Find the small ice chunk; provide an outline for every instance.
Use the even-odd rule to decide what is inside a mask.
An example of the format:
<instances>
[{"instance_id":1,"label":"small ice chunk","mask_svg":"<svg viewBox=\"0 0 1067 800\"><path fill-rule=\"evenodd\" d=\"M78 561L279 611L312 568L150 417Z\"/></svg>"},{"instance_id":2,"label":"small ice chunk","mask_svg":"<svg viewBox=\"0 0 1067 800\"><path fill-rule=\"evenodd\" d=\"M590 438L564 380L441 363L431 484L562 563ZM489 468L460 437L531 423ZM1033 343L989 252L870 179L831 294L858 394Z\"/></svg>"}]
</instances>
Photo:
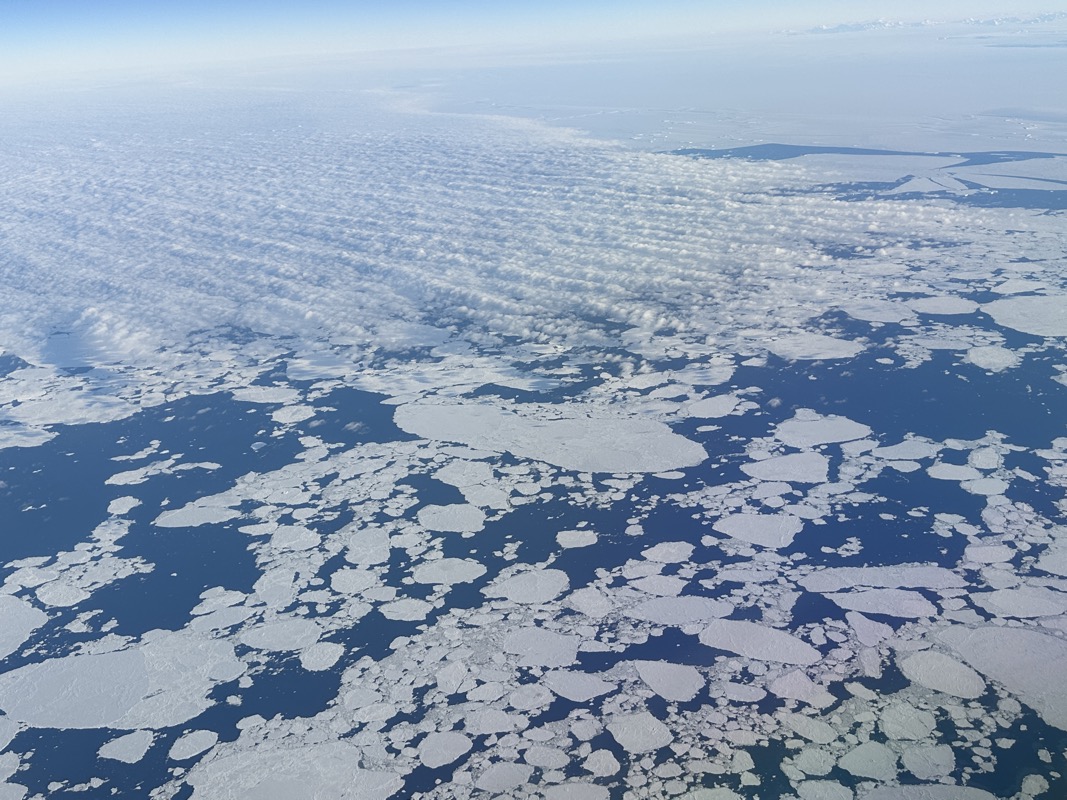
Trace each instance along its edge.
<instances>
[{"instance_id":1,"label":"small ice chunk","mask_svg":"<svg viewBox=\"0 0 1067 800\"><path fill-rule=\"evenodd\" d=\"M450 558L442 558L436 560L424 562L413 570L412 577L416 583L449 586L456 584L472 582L486 573L486 569L482 564L468 559Z\"/></svg>"},{"instance_id":2,"label":"small ice chunk","mask_svg":"<svg viewBox=\"0 0 1067 800\"><path fill-rule=\"evenodd\" d=\"M784 631L745 620L728 620L718 619L709 623L699 635L699 640L707 646L755 659L806 666L818 662L821 658L819 651L807 643Z\"/></svg>"},{"instance_id":3,"label":"small ice chunk","mask_svg":"<svg viewBox=\"0 0 1067 800\"><path fill-rule=\"evenodd\" d=\"M841 593L831 593L824 595L842 608L858 612L878 614L901 618L913 619L936 616L938 612L936 607L922 595L917 592L902 589L888 588L877 588Z\"/></svg>"},{"instance_id":4,"label":"small ice chunk","mask_svg":"<svg viewBox=\"0 0 1067 800\"><path fill-rule=\"evenodd\" d=\"M851 358L863 350L864 346L858 342L843 340L820 334L810 333L800 333L785 336L766 344L768 350L781 358L789 360L815 360Z\"/></svg>"},{"instance_id":5,"label":"small ice chunk","mask_svg":"<svg viewBox=\"0 0 1067 800\"><path fill-rule=\"evenodd\" d=\"M991 316L998 325L1029 334L1047 337L1067 337L1067 295L1049 295L1047 296L1023 296L997 300L984 305L982 310Z\"/></svg>"},{"instance_id":6,"label":"small ice chunk","mask_svg":"<svg viewBox=\"0 0 1067 800\"><path fill-rule=\"evenodd\" d=\"M581 548L595 544L598 539L597 534L591 529L584 529L580 530L573 530L561 531L556 535L556 539L559 546L565 549Z\"/></svg>"},{"instance_id":7,"label":"small ice chunk","mask_svg":"<svg viewBox=\"0 0 1067 800\"><path fill-rule=\"evenodd\" d=\"M419 510L418 517L420 524L428 530L442 532L476 532L483 529L485 521L485 515L479 508L468 504L454 504L452 505L428 505Z\"/></svg>"},{"instance_id":8,"label":"small ice chunk","mask_svg":"<svg viewBox=\"0 0 1067 800\"><path fill-rule=\"evenodd\" d=\"M274 651L300 651L317 642L321 634L321 629L313 620L302 618L294 618L275 621L245 631L239 638L241 643L256 649Z\"/></svg>"},{"instance_id":9,"label":"small ice chunk","mask_svg":"<svg viewBox=\"0 0 1067 800\"><path fill-rule=\"evenodd\" d=\"M665 597L650 599L628 609L624 613L629 617L664 625L679 626L701 621L723 617L733 612L733 606L725 601L696 596Z\"/></svg>"},{"instance_id":10,"label":"small ice chunk","mask_svg":"<svg viewBox=\"0 0 1067 800\"><path fill-rule=\"evenodd\" d=\"M828 478L828 461L825 456L814 452L803 452L774 457L742 465L741 470L754 479L769 481L783 481L793 483L825 483Z\"/></svg>"},{"instance_id":11,"label":"small ice chunk","mask_svg":"<svg viewBox=\"0 0 1067 800\"><path fill-rule=\"evenodd\" d=\"M141 760L154 740L154 732L147 730L138 730L112 740L104 744L98 751L99 757L115 760L130 764L135 763Z\"/></svg>"},{"instance_id":12,"label":"small ice chunk","mask_svg":"<svg viewBox=\"0 0 1067 800\"><path fill-rule=\"evenodd\" d=\"M454 762L470 751L473 745L472 740L465 734L453 731L431 733L422 740L418 747L418 755L423 765L432 769L437 769Z\"/></svg>"},{"instance_id":13,"label":"small ice chunk","mask_svg":"<svg viewBox=\"0 0 1067 800\"><path fill-rule=\"evenodd\" d=\"M608 730L614 738L628 753L635 754L653 752L669 745L674 739L668 727L647 711L618 716L606 726Z\"/></svg>"},{"instance_id":14,"label":"small ice chunk","mask_svg":"<svg viewBox=\"0 0 1067 800\"><path fill-rule=\"evenodd\" d=\"M789 546L797 533L803 529L803 523L800 518L789 514L773 515L765 515L750 513L740 513L723 517L713 524L713 529L732 538L765 547L775 549Z\"/></svg>"},{"instance_id":15,"label":"small ice chunk","mask_svg":"<svg viewBox=\"0 0 1067 800\"><path fill-rule=\"evenodd\" d=\"M556 670L547 673L542 679L542 683L558 695L577 703L584 703L598 696L614 691L615 685L589 674L567 670Z\"/></svg>"},{"instance_id":16,"label":"small ice chunk","mask_svg":"<svg viewBox=\"0 0 1067 800\"><path fill-rule=\"evenodd\" d=\"M645 559L659 563L670 564L687 562L691 557L694 549L693 545L686 542L677 541L675 542L662 542L652 547L643 550L641 554Z\"/></svg>"},{"instance_id":17,"label":"small ice chunk","mask_svg":"<svg viewBox=\"0 0 1067 800\"><path fill-rule=\"evenodd\" d=\"M897 774L897 756L886 745L873 741L867 741L850 750L838 760L838 764L841 768L858 777L884 781L893 780Z\"/></svg>"},{"instance_id":18,"label":"small ice chunk","mask_svg":"<svg viewBox=\"0 0 1067 800\"><path fill-rule=\"evenodd\" d=\"M168 757L173 760L185 760L201 754L215 745L218 740L218 733L208 730L194 730L185 734L175 741L168 752Z\"/></svg>"},{"instance_id":19,"label":"small ice chunk","mask_svg":"<svg viewBox=\"0 0 1067 800\"><path fill-rule=\"evenodd\" d=\"M516 630L504 640L503 647L504 652L518 656L518 666L531 666L560 667L569 665L575 660L580 640L577 636L561 634L538 627L529 627Z\"/></svg>"},{"instance_id":20,"label":"small ice chunk","mask_svg":"<svg viewBox=\"0 0 1067 800\"><path fill-rule=\"evenodd\" d=\"M565 572L555 569L539 569L512 575L483 589L482 593L491 598L502 597L516 603L540 605L556 598L569 587L569 578Z\"/></svg>"},{"instance_id":21,"label":"small ice chunk","mask_svg":"<svg viewBox=\"0 0 1067 800\"><path fill-rule=\"evenodd\" d=\"M982 695L986 688L985 682L974 670L944 654L936 651L921 651L904 658L900 663L900 668L907 678L929 689L965 699L973 699Z\"/></svg>"},{"instance_id":22,"label":"small ice chunk","mask_svg":"<svg viewBox=\"0 0 1067 800\"><path fill-rule=\"evenodd\" d=\"M690 701L705 687L705 680L701 673L692 666L660 661L633 661L634 665L641 679L658 695L669 701Z\"/></svg>"}]
</instances>

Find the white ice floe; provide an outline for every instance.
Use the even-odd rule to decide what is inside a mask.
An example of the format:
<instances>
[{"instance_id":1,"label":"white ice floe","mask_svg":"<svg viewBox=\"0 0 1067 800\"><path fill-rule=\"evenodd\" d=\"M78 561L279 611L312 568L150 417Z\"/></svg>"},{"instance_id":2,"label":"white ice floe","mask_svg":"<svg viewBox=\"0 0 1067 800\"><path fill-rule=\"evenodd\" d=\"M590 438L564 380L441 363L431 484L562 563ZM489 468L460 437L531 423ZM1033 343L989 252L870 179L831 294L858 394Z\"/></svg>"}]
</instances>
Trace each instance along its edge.
<instances>
[{"instance_id":1,"label":"white ice floe","mask_svg":"<svg viewBox=\"0 0 1067 800\"><path fill-rule=\"evenodd\" d=\"M966 361L982 369L994 372L999 372L1016 366L1021 359L1018 354L1006 348L995 345L970 347L967 351L965 357Z\"/></svg>"},{"instance_id":2,"label":"white ice floe","mask_svg":"<svg viewBox=\"0 0 1067 800\"><path fill-rule=\"evenodd\" d=\"M937 616L937 607L919 593L902 589L888 588L877 588L843 593L827 593L826 597L842 608L863 613L884 615L911 619Z\"/></svg>"},{"instance_id":3,"label":"white ice floe","mask_svg":"<svg viewBox=\"0 0 1067 800\"><path fill-rule=\"evenodd\" d=\"M909 655L898 662L901 670L908 679L929 689L965 699L973 699L981 696L986 691L986 684L978 674L969 667L950 657L937 651L922 651Z\"/></svg>"},{"instance_id":4,"label":"white ice floe","mask_svg":"<svg viewBox=\"0 0 1067 800\"><path fill-rule=\"evenodd\" d=\"M871 427L843 417L833 416L807 418L798 416L781 423L775 429L775 438L789 446L804 449L824 444L846 442L864 438L871 434Z\"/></svg>"},{"instance_id":5,"label":"white ice floe","mask_svg":"<svg viewBox=\"0 0 1067 800\"><path fill-rule=\"evenodd\" d=\"M707 646L755 659L806 666L818 662L821 658L819 651L807 643L784 631L748 621L718 619L709 623L699 635L700 642Z\"/></svg>"},{"instance_id":6,"label":"white ice floe","mask_svg":"<svg viewBox=\"0 0 1067 800\"><path fill-rule=\"evenodd\" d=\"M779 717L784 725L793 732L802 737L817 744L828 744L838 739L838 731L824 720L802 714L787 712L781 712Z\"/></svg>"},{"instance_id":7,"label":"white ice floe","mask_svg":"<svg viewBox=\"0 0 1067 800\"><path fill-rule=\"evenodd\" d=\"M675 738L667 726L648 712L644 711L617 717L606 726L608 730L614 738L628 753L635 754L653 752L669 745Z\"/></svg>"},{"instance_id":8,"label":"white ice floe","mask_svg":"<svg viewBox=\"0 0 1067 800\"><path fill-rule=\"evenodd\" d=\"M474 785L481 790L497 794L511 791L526 783L529 779L534 768L526 764L499 762L488 767L476 780Z\"/></svg>"},{"instance_id":9,"label":"white ice floe","mask_svg":"<svg viewBox=\"0 0 1067 800\"><path fill-rule=\"evenodd\" d=\"M504 652L517 656L519 666L568 666L575 660L580 641L577 636L562 634L536 627L518 629L507 636L503 643Z\"/></svg>"},{"instance_id":10,"label":"white ice floe","mask_svg":"<svg viewBox=\"0 0 1067 800\"><path fill-rule=\"evenodd\" d=\"M978 303L961 297L949 295L945 296L923 297L906 301L907 306L913 310L922 314L937 315L961 315L973 313L979 308Z\"/></svg>"},{"instance_id":11,"label":"white ice floe","mask_svg":"<svg viewBox=\"0 0 1067 800\"><path fill-rule=\"evenodd\" d=\"M272 622L246 630L238 637L241 643L257 649L273 651L300 651L317 642L321 634L321 629L314 621L302 618L291 618Z\"/></svg>"},{"instance_id":12,"label":"white ice floe","mask_svg":"<svg viewBox=\"0 0 1067 800\"><path fill-rule=\"evenodd\" d=\"M344 646L338 643L330 642L316 642L300 653L301 666L308 671L324 671L333 667L344 653Z\"/></svg>"},{"instance_id":13,"label":"white ice floe","mask_svg":"<svg viewBox=\"0 0 1067 800\"><path fill-rule=\"evenodd\" d=\"M882 711L879 720L879 726L885 735L892 740L923 740L935 730L936 720L933 714L928 711L917 708L910 703L902 702L894 702Z\"/></svg>"},{"instance_id":14,"label":"white ice floe","mask_svg":"<svg viewBox=\"0 0 1067 800\"><path fill-rule=\"evenodd\" d=\"M34 631L47 622L48 615L24 600L8 595L0 595L0 660L13 653L31 636Z\"/></svg>"},{"instance_id":15,"label":"white ice floe","mask_svg":"<svg viewBox=\"0 0 1067 800\"><path fill-rule=\"evenodd\" d=\"M851 611L846 613L846 619L855 632L860 643L868 647L873 647L893 635L894 631L891 626L871 620L859 613Z\"/></svg>"},{"instance_id":16,"label":"white ice floe","mask_svg":"<svg viewBox=\"0 0 1067 800\"><path fill-rule=\"evenodd\" d=\"M854 587L917 588L940 589L966 587L967 583L963 577L943 567L918 564L903 564L888 566L866 567L841 567L820 569L800 578L797 582L809 591L824 593L835 592Z\"/></svg>"},{"instance_id":17,"label":"white ice floe","mask_svg":"<svg viewBox=\"0 0 1067 800\"><path fill-rule=\"evenodd\" d=\"M137 730L109 741L100 747L97 755L102 758L110 759L132 764L141 760L154 740L154 735L152 731L144 730Z\"/></svg>"},{"instance_id":18,"label":"white ice floe","mask_svg":"<svg viewBox=\"0 0 1067 800\"><path fill-rule=\"evenodd\" d=\"M1059 592L1049 588L1040 586L1021 586L1023 587L1001 589L985 592L975 592L970 596L973 602L991 614L1001 617L1030 618L1057 616L1067 613L1067 593Z\"/></svg>"},{"instance_id":19,"label":"white ice floe","mask_svg":"<svg viewBox=\"0 0 1067 800\"><path fill-rule=\"evenodd\" d=\"M572 549L590 546L594 544L598 541L598 535L591 529L582 529L580 530L572 530L560 531L556 536L557 542L561 548L568 549Z\"/></svg>"},{"instance_id":20,"label":"white ice floe","mask_svg":"<svg viewBox=\"0 0 1067 800\"><path fill-rule=\"evenodd\" d=\"M732 613L733 607L730 603L715 599L689 595L678 597L663 597L647 600L630 608L625 611L626 616L663 625L678 626L722 617Z\"/></svg>"},{"instance_id":21,"label":"white ice floe","mask_svg":"<svg viewBox=\"0 0 1067 800\"><path fill-rule=\"evenodd\" d=\"M360 765L362 749L345 742L328 742L323 744L242 750L222 757L200 762L191 769L186 779L194 788L193 800L265 800L269 798L344 798L348 800L385 800L403 788L403 779L391 771L363 769Z\"/></svg>"},{"instance_id":22,"label":"white ice floe","mask_svg":"<svg viewBox=\"0 0 1067 800\"><path fill-rule=\"evenodd\" d=\"M694 548L692 544L680 541L661 542L640 552L642 557L650 561L666 564L685 563L691 558Z\"/></svg>"},{"instance_id":23,"label":"white ice floe","mask_svg":"<svg viewBox=\"0 0 1067 800\"><path fill-rule=\"evenodd\" d=\"M109 514L121 516L124 515L137 506L141 505L141 500L131 496L124 496L110 501L107 509Z\"/></svg>"},{"instance_id":24,"label":"white ice floe","mask_svg":"<svg viewBox=\"0 0 1067 800\"><path fill-rule=\"evenodd\" d=\"M420 743L418 747L419 759L423 765L432 769L436 769L452 763L468 753L472 749L473 743L469 736L455 731L442 732L430 733Z\"/></svg>"},{"instance_id":25,"label":"white ice floe","mask_svg":"<svg viewBox=\"0 0 1067 800\"><path fill-rule=\"evenodd\" d=\"M796 699L806 703L816 708L824 708L836 702L836 698L823 686L814 682L802 670L791 670L770 682L767 688L774 694L780 697Z\"/></svg>"},{"instance_id":26,"label":"white ice floe","mask_svg":"<svg viewBox=\"0 0 1067 800\"><path fill-rule=\"evenodd\" d=\"M584 703L596 697L615 690L615 685L589 674L567 670L555 670L545 674L542 678L542 683L558 695L578 703Z\"/></svg>"},{"instance_id":27,"label":"white ice floe","mask_svg":"<svg viewBox=\"0 0 1067 800\"><path fill-rule=\"evenodd\" d=\"M740 402L739 398L733 395L720 395L702 399L688 404L685 408L686 415L690 417L703 418L719 418L729 415L736 409Z\"/></svg>"},{"instance_id":28,"label":"white ice floe","mask_svg":"<svg viewBox=\"0 0 1067 800\"><path fill-rule=\"evenodd\" d=\"M485 521L485 514L477 507L467 504L455 504L453 505L428 505L419 510L418 515L419 521L427 530L445 532L476 532L483 529Z\"/></svg>"},{"instance_id":29,"label":"white ice floe","mask_svg":"<svg viewBox=\"0 0 1067 800\"><path fill-rule=\"evenodd\" d=\"M803 452L768 458L763 460L741 465L741 470L751 477L766 481L782 481L792 483L825 483L828 479L828 459L819 453L811 452Z\"/></svg>"},{"instance_id":30,"label":"white ice floe","mask_svg":"<svg viewBox=\"0 0 1067 800\"><path fill-rule=\"evenodd\" d=\"M488 597L501 597L516 603L527 604L542 604L554 599L564 592L569 587L569 579L565 571L554 569L540 569L515 574L494 583L481 590Z\"/></svg>"},{"instance_id":31,"label":"white ice floe","mask_svg":"<svg viewBox=\"0 0 1067 800\"><path fill-rule=\"evenodd\" d=\"M170 528L179 527L195 527L222 523L240 516L240 512L234 509L222 506L203 505L194 502L181 508L162 512L153 523L157 526Z\"/></svg>"},{"instance_id":32,"label":"white ice floe","mask_svg":"<svg viewBox=\"0 0 1067 800\"><path fill-rule=\"evenodd\" d=\"M278 385L268 386L254 385L232 390L231 395L236 401L264 404L282 404L293 403L300 398L300 393L291 387Z\"/></svg>"},{"instance_id":33,"label":"white ice floe","mask_svg":"<svg viewBox=\"0 0 1067 800\"><path fill-rule=\"evenodd\" d=\"M767 350L784 359L801 360L843 359L853 357L864 349L864 345L858 342L839 339L821 334L809 333L800 333L786 336L766 343Z\"/></svg>"},{"instance_id":34,"label":"white ice floe","mask_svg":"<svg viewBox=\"0 0 1067 800\"><path fill-rule=\"evenodd\" d=\"M984 790L972 787L937 784L920 785L881 786L872 788L860 796L859 800L997 800L996 796Z\"/></svg>"},{"instance_id":35,"label":"white ice floe","mask_svg":"<svg viewBox=\"0 0 1067 800\"><path fill-rule=\"evenodd\" d=\"M800 518L789 514L765 515L750 513L740 513L721 518L712 525L713 529L732 538L769 548L781 548L789 546L795 537L803 528L803 523Z\"/></svg>"},{"instance_id":36,"label":"white ice floe","mask_svg":"<svg viewBox=\"0 0 1067 800\"><path fill-rule=\"evenodd\" d=\"M914 321L914 316L910 308L905 303L895 300L873 299L861 299L847 302L841 306L842 310L855 319L869 322L884 323L901 323Z\"/></svg>"},{"instance_id":37,"label":"white ice floe","mask_svg":"<svg viewBox=\"0 0 1067 800\"><path fill-rule=\"evenodd\" d=\"M1047 296L1022 296L996 300L983 306L982 310L991 316L998 325L1029 334L1048 337L1067 337L1067 295L1049 295Z\"/></svg>"},{"instance_id":38,"label":"white ice floe","mask_svg":"<svg viewBox=\"0 0 1067 800\"><path fill-rule=\"evenodd\" d=\"M486 568L481 564L472 560L455 558L442 558L422 563L413 570L412 577L416 583L450 586L456 584L472 582L486 573Z\"/></svg>"},{"instance_id":39,"label":"white ice floe","mask_svg":"<svg viewBox=\"0 0 1067 800\"><path fill-rule=\"evenodd\" d=\"M382 604L379 608L380 613L388 619L398 621L416 621L424 619L433 609L433 605L429 602L416 598L402 598Z\"/></svg>"},{"instance_id":40,"label":"white ice floe","mask_svg":"<svg viewBox=\"0 0 1067 800\"><path fill-rule=\"evenodd\" d=\"M272 419L280 424L286 425L293 424L307 420L315 415L315 408L304 405L295 405L293 406L287 406L272 412Z\"/></svg>"},{"instance_id":41,"label":"white ice floe","mask_svg":"<svg viewBox=\"0 0 1067 800\"><path fill-rule=\"evenodd\" d=\"M167 632L152 638L139 647L109 653L76 655L30 664L0 676L0 706L9 716L35 727L62 728L86 728L109 727L119 729L156 728L180 724L204 711L213 703L206 697L215 683L236 679L246 668L234 655L233 647L226 642Z\"/></svg>"},{"instance_id":42,"label":"white ice floe","mask_svg":"<svg viewBox=\"0 0 1067 800\"><path fill-rule=\"evenodd\" d=\"M195 730L184 734L173 743L168 753L168 758L179 761L189 759L202 753L215 746L219 738L216 732L208 730Z\"/></svg>"},{"instance_id":43,"label":"white ice floe","mask_svg":"<svg viewBox=\"0 0 1067 800\"><path fill-rule=\"evenodd\" d=\"M582 781L571 780L564 783L548 787L545 791L545 800L609 800L610 794L608 787Z\"/></svg>"},{"instance_id":44,"label":"white ice floe","mask_svg":"<svg viewBox=\"0 0 1067 800\"><path fill-rule=\"evenodd\" d=\"M922 780L928 780L940 778L951 774L956 768L955 754L951 746L943 744L919 744L907 748L903 751L902 758L903 766L916 777Z\"/></svg>"},{"instance_id":45,"label":"white ice floe","mask_svg":"<svg viewBox=\"0 0 1067 800\"><path fill-rule=\"evenodd\" d=\"M796 785L797 794L800 800L853 800L854 795L851 789L835 782L822 780L806 780Z\"/></svg>"},{"instance_id":46,"label":"white ice floe","mask_svg":"<svg viewBox=\"0 0 1067 800\"><path fill-rule=\"evenodd\" d=\"M940 452L941 446L928 440L917 438L911 438L894 445L876 448L870 452L872 456L889 460L916 460L934 457Z\"/></svg>"},{"instance_id":47,"label":"white ice floe","mask_svg":"<svg viewBox=\"0 0 1067 800\"><path fill-rule=\"evenodd\" d=\"M954 626L938 632L935 639L951 648L973 667L988 677L998 681L1038 713L1048 724L1067 731L1067 671L1062 666L1067 663L1067 641L1032 629L1011 627L987 626L973 628Z\"/></svg>"},{"instance_id":48,"label":"white ice floe","mask_svg":"<svg viewBox=\"0 0 1067 800\"><path fill-rule=\"evenodd\" d=\"M643 418L596 416L595 409L562 409L571 415L557 418L536 413L538 409L529 408L530 416L522 416L509 410L474 403L454 404L409 404L398 407L395 413L396 424L405 431L430 439L463 443L478 449L511 453L579 472L659 472L697 465L706 459L707 454L702 446L674 433L663 423Z\"/></svg>"},{"instance_id":49,"label":"white ice floe","mask_svg":"<svg viewBox=\"0 0 1067 800\"><path fill-rule=\"evenodd\" d=\"M897 774L897 757L890 748L883 744L873 741L867 741L855 747L843 755L838 761L838 766L857 777L874 779L880 781L888 781L894 779Z\"/></svg>"},{"instance_id":50,"label":"white ice floe","mask_svg":"<svg viewBox=\"0 0 1067 800\"><path fill-rule=\"evenodd\" d=\"M633 661L634 665L642 681L657 694L669 701L690 701L705 687L705 679L697 669L692 666L661 661Z\"/></svg>"}]
</instances>

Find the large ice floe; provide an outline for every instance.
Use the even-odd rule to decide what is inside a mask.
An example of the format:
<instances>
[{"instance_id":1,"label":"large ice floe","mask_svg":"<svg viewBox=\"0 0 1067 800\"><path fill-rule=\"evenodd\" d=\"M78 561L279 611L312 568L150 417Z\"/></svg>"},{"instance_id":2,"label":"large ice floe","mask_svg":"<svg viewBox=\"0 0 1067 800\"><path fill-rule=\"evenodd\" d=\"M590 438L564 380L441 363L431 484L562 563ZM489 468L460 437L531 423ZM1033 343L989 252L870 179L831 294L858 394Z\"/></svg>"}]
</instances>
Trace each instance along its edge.
<instances>
[{"instance_id":1,"label":"large ice floe","mask_svg":"<svg viewBox=\"0 0 1067 800\"><path fill-rule=\"evenodd\" d=\"M153 800L267 798L618 800L1053 800L1067 795L1067 282L1063 259L1063 156L989 141L988 151L876 152L765 144L743 152L646 152L663 132L627 147L533 121L429 111L409 75L403 92L349 90L348 78L292 92L292 75L255 72L206 94L187 85L96 103L21 104L1 121L0 506L5 510L0 605L0 798L145 797ZM582 116L592 127L627 116L602 110ZM944 36L937 47L970 47L978 38ZM1000 37L1013 24L960 29Z\"/></svg>"}]
</instances>

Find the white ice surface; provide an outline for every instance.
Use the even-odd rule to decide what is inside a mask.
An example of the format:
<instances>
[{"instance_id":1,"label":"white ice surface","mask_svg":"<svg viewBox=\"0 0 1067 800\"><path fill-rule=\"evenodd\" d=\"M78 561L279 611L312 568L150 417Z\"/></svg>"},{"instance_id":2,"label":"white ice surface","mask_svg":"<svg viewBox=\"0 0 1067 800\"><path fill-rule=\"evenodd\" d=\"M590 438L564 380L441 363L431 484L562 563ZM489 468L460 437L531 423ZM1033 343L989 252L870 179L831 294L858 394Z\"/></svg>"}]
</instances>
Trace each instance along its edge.
<instances>
[{"instance_id":1,"label":"white ice surface","mask_svg":"<svg viewBox=\"0 0 1067 800\"><path fill-rule=\"evenodd\" d=\"M853 357L864 349L864 345L858 342L839 339L821 334L809 333L800 333L781 337L765 344L768 350L781 358L791 360L808 360L841 359Z\"/></svg>"},{"instance_id":2,"label":"white ice surface","mask_svg":"<svg viewBox=\"0 0 1067 800\"><path fill-rule=\"evenodd\" d=\"M793 483L825 483L828 478L828 469L829 463L826 457L818 453L804 452L777 456L742 465L741 470L751 477L766 481L781 481Z\"/></svg>"},{"instance_id":3,"label":"white ice surface","mask_svg":"<svg viewBox=\"0 0 1067 800\"><path fill-rule=\"evenodd\" d=\"M780 548L790 546L795 536L804 528L801 518L787 514L776 515L764 514L742 513L728 516L718 520L713 525L714 530L739 540L769 548Z\"/></svg>"},{"instance_id":4,"label":"white ice surface","mask_svg":"<svg viewBox=\"0 0 1067 800\"><path fill-rule=\"evenodd\" d=\"M907 678L929 689L965 699L973 699L982 695L986 689L986 684L978 674L969 667L946 655L936 651L922 651L904 657L899 663L901 670Z\"/></svg>"},{"instance_id":5,"label":"white ice surface","mask_svg":"<svg viewBox=\"0 0 1067 800\"><path fill-rule=\"evenodd\" d=\"M669 701L690 701L705 687L705 679L697 669L692 666L661 661L634 661L634 665L639 675L646 685L663 698Z\"/></svg>"},{"instance_id":6,"label":"white ice surface","mask_svg":"<svg viewBox=\"0 0 1067 800\"><path fill-rule=\"evenodd\" d=\"M614 738L628 753L635 754L653 752L669 745L674 738L667 726L646 711L616 717L606 727Z\"/></svg>"},{"instance_id":7,"label":"white ice surface","mask_svg":"<svg viewBox=\"0 0 1067 800\"><path fill-rule=\"evenodd\" d=\"M721 619L710 622L699 635L700 642L705 645L755 659L806 666L818 662L821 658L819 651L807 643L784 631L748 621L726 620Z\"/></svg>"},{"instance_id":8,"label":"white ice surface","mask_svg":"<svg viewBox=\"0 0 1067 800\"><path fill-rule=\"evenodd\" d=\"M998 325L1029 334L1048 337L1067 337L1067 295L1049 295L1047 296L1022 296L996 300L983 306L982 310L991 316Z\"/></svg>"},{"instance_id":9,"label":"white ice surface","mask_svg":"<svg viewBox=\"0 0 1067 800\"><path fill-rule=\"evenodd\" d=\"M125 763L135 763L141 760L154 740L154 735L152 731L144 730L138 730L111 740L100 747L98 751L98 757L121 761Z\"/></svg>"}]
</instances>

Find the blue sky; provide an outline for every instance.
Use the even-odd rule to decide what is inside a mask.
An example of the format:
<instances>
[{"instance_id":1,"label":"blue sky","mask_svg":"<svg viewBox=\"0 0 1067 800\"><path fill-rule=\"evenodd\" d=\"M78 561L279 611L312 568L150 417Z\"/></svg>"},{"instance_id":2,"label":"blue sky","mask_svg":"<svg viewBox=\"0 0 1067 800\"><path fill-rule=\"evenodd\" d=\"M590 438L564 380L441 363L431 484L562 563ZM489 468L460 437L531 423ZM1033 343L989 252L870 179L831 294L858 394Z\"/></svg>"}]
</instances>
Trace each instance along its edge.
<instances>
[{"instance_id":1,"label":"blue sky","mask_svg":"<svg viewBox=\"0 0 1067 800\"><path fill-rule=\"evenodd\" d=\"M273 0L0 0L0 80L20 80L117 68L172 67L252 57L478 44L543 45L655 35L688 34L747 27L769 29L879 18L948 18L995 12L998 6L1013 14L1022 12L1004 0L877 3L838 2L799 3L782 0L534 0L511 2L483 0L313 0L298 4ZM1026 5L1035 11L1056 7L1052 0L1034 0Z\"/></svg>"}]
</instances>

